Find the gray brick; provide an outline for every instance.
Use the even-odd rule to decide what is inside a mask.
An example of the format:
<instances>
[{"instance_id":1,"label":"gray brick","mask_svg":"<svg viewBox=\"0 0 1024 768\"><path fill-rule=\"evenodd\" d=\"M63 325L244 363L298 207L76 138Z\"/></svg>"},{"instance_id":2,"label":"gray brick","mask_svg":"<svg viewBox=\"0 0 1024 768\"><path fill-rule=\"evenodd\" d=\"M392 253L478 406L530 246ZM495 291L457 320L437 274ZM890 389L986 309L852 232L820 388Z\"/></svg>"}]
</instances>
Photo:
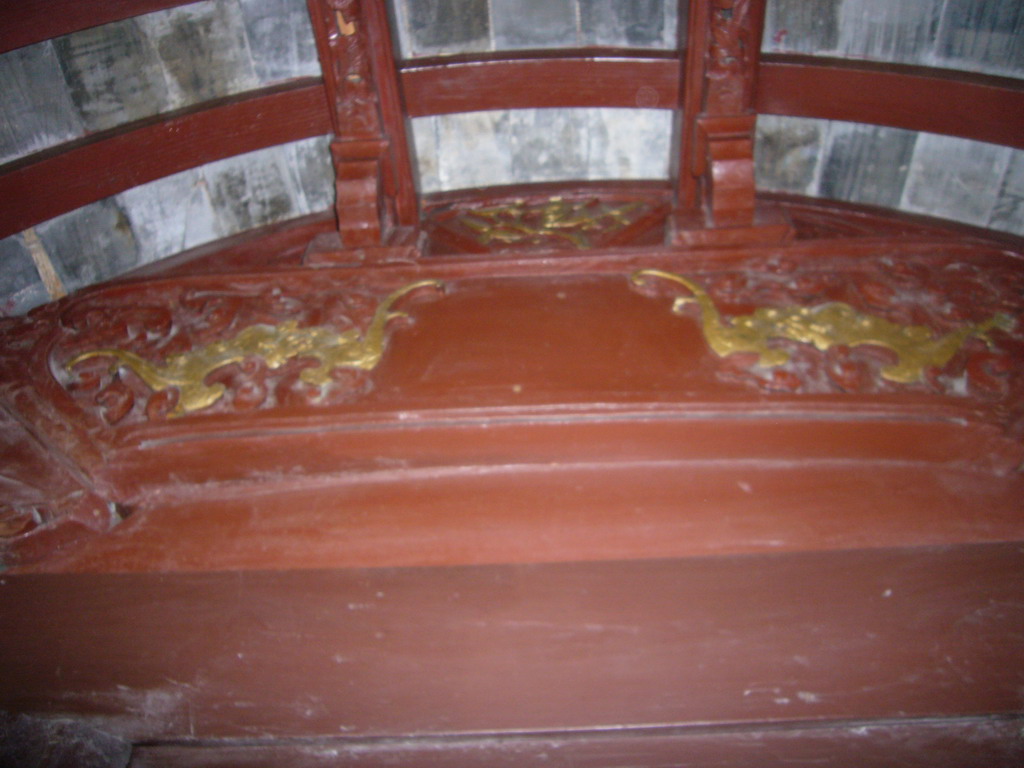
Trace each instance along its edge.
<instances>
[{"instance_id":1,"label":"gray brick","mask_svg":"<svg viewBox=\"0 0 1024 768\"><path fill-rule=\"evenodd\" d=\"M286 150L292 159L289 164L295 174L302 203L296 207L302 214L332 209L335 197L334 186L335 175L329 151L329 137L323 136L304 140L287 145Z\"/></svg>"},{"instance_id":2,"label":"gray brick","mask_svg":"<svg viewBox=\"0 0 1024 768\"><path fill-rule=\"evenodd\" d=\"M769 0L766 12L765 27L762 49L767 52L785 52L819 54L835 51L839 40L839 12L844 0L816 0L810 3L805 0Z\"/></svg>"},{"instance_id":3,"label":"gray brick","mask_svg":"<svg viewBox=\"0 0 1024 768\"><path fill-rule=\"evenodd\" d=\"M1024 151L1015 150L1011 152L1011 157L1006 171L997 201L987 225L992 228L1024 235Z\"/></svg>"},{"instance_id":4,"label":"gray brick","mask_svg":"<svg viewBox=\"0 0 1024 768\"><path fill-rule=\"evenodd\" d=\"M68 213L39 225L36 230L53 263L58 275L69 292L116 276L136 266L139 262L137 245L128 219L113 199L107 199Z\"/></svg>"},{"instance_id":5,"label":"gray brick","mask_svg":"<svg viewBox=\"0 0 1024 768\"><path fill-rule=\"evenodd\" d=\"M1018 0L947 0L938 43L938 55L943 66L1019 77L1024 76L1024 5Z\"/></svg>"},{"instance_id":6,"label":"gray brick","mask_svg":"<svg viewBox=\"0 0 1024 768\"><path fill-rule=\"evenodd\" d=\"M509 120L509 111L486 111L438 116L437 121L438 163L439 188L443 190L510 183L513 177L511 158L508 142L506 126Z\"/></svg>"},{"instance_id":7,"label":"gray brick","mask_svg":"<svg viewBox=\"0 0 1024 768\"><path fill-rule=\"evenodd\" d=\"M492 0L492 29L495 49L500 50L561 47L578 45L579 39L577 32L576 11L574 0Z\"/></svg>"},{"instance_id":8,"label":"gray brick","mask_svg":"<svg viewBox=\"0 0 1024 768\"><path fill-rule=\"evenodd\" d=\"M0 55L0 81L3 85L0 95L0 163L79 137L84 133L84 127L71 98L51 42L45 42L25 47Z\"/></svg>"},{"instance_id":9,"label":"gray brick","mask_svg":"<svg viewBox=\"0 0 1024 768\"><path fill-rule=\"evenodd\" d=\"M584 179L668 179L669 148L672 131L672 112L665 110L653 110L605 108L582 110L588 119L587 153L587 165Z\"/></svg>"},{"instance_id":10,"label":"gray brick","mask_svg":"<svg viewBox=\"0 0 1024 768\"><path fill-rule=\"evenodd\" d=\"M429 117L415 118L411 121L411 138L415 150L414 155L418 178L418 189L420 193L426 193L438 191L442 188L439 173L440 160L438 138L440 117L430 116Z\"/></svg>"},{"instance_id":11,"label":"gray brick","mask_svg":"<svg viewBox=\"0 0 1024 768\"><path fill-rule=\"evenodd\" d=\"M321 74L307 4L302 0L241 0L241 10L253 59L256 75L262 85L305 76L316 76Z\"/></svg>"},{"instance_id":12,"label":"gray brick","mask_svg":"<svg viewBox=\"0 0 1024 768\"><path fill-rule=\"evenodd\" d=\"M993 215L1012 153L1010 148L931 134L919 134L900 207L904 209L982 226L987 225Z\"/></svg>"},{"instance_id":13,"label":"gray brick","mask_svg":"<svg viewBox=\"0 0 1024 768\"><path fill-rule=\"evenodd\" d=\"M49 295L40 279L31 256L20 235L16 235L0 240L0 316L9 316L23 314L34 307L49 301Z\"/></svg>"},{"instance_id":14,"label":"gray brick","mask_svg":"<svg viewBox=\"0 0 1024 768\"><path fill-rule=\"evenodd\" d=\"M506 133L505 138L512 164L513 182L531 182L586 178L588 149L587 142L587 110L557 109L513 110L504 126Z\"/></svg>"},{"instance_id":15,"label":"gray brick","mask_svg":"<svg viewBox=\"0 0 1024 768\"><path fill-rule=\"evenodd\" d=\"M755 146L755 159L758 187L769 190L812 194L829 124L825 121L810 119L760 115L757 121L757 138Z\"/></svg>"},{"instance_id":16,"label":"gray brick","mask_svg":"<svg viewBox=\"0 0 1024 768\"><path fill-rule=\"evenodd\" d=\"M255 73L241 10L236 0L209 1L149 14L138 18L138 22L157 51L167 73L167 83L173 107L181 107L255 88L260 84Z\"/></svg>"},{"instance_id":17,"label":"gray brick","mask_svg":"<svg viewBox=\"0 0 1024 768\"><path fill-rule=\"evenodd\" d=\"M891 207L899 205L917 135L913 132L896 129L845 123L833 123L830 133L830 138L819 185L820 195L831 198Z\"/></svg>"},{"instance_id":18,"label":"gray brick","mask_svg":"<svg viewBox=\"0 0 1024 768\"><path fill-rule=\"evenodd\" d=\"M580 29L579 45L672 49L676 47L676 0L577 0Z\"/></svg>"},{"instance_id":19,"label":"gray brick","mask_svg":"<svg viewBox=\"0 0 1024 768\"><path fill-rule=\"evenodd\" d=\"M399 0L395 3L402 52L405 57L490 50L490 20L487 0Z\"/></svg>"},{"instance_id":20,"label":"gray brick","mask_svg":"<svg viewBox=\"0 0 1024 768\"><path fill-rule=\"evenodd\" d=\"M839 45L837 54L846 57L915 64L928 64L933 56L943 0L845 0L842 5L839 21Z\"/></svg>"},{"instance_id":21,"label":"gray brick","mask_svg":"<svg viewBox=\"0 0 1024 768\"><path fill-rule=\"evenodd\" d=\"M217 236L223 237L253 228L285 220L301 214L296 208L299 195L289 162L287 146L264 149L209 164L202 169L216 217Z\"/></svg>"},{"instance_id":22,"label":"gray brick","mask_svg":"<svg viewBox=\"0 0 1024 768\"><path fill-rule=\"evenodd\" d=\"M149 263L218 238L217 219L202 170L191 169L133 188L115 197L130 222L138 247L140 264Z\"/></svg>"},{"instance_id":23,"label":"gray brick","mask_svg":"<svg viewBox=\"0 0 1024 768\"><path fill-rule=\"evenodd\" d=\"M171 104L163 69L154 49L142 31L138 19L131 19L77 32L55 40L54 44L74 101L88 131L98 131L168 110Z\"/></svg>"}]
</instances>

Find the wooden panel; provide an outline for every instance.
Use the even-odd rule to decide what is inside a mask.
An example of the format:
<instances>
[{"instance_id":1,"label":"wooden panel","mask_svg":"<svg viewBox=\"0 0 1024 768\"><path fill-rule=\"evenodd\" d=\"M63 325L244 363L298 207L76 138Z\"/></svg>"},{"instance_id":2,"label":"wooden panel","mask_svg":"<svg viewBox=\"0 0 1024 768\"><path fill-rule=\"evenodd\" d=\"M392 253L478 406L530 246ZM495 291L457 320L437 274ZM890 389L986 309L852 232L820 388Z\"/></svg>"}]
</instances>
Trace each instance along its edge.
<instances>
[{"instance_id":1,"label":"wooden panel","mask_svg":"<svg viewBox=\"0 0 1024 768\"><path fill-rule=\"evenodd\" d=\"M892 721L764 726L739 732L736 728L644 729L553 735L503 735L497 738L469 737L426 738L400 741L336 739L251 745L146 745L133 749L131 768L325 768L395 766L413 765L429 768L520 768L531 764L557 768L616 768L645 766L759 768L788 768L800 764L853 765L863 768L993 768L1024 764L1024 742L1018 737L1024 718L983 717L906 722Z\"/></svg>"},{"instance_id":2,"label":"wooden panel","mask_svg":"<svg viewBox=\"0 0 1024 768\"><path fill-rule=\"evenodd\" d=\"M164 116L140 121L30 156L4 167L0 180L0 198L6 202L0 210L0 237L5 237L60 214L153 180L213 161L267 147L324 134L332 130L320 78L307 78L290 83L204 104Z\"/></svg>"},{"instance_id":3,"label":"wooden panel","mask_svg":"<svg viewBox=\"0 0 1024 768\"><path fill-rule=\"evenodd\" d=\"M409 117L483 110L555 107L614 107L674 109L678 99L679 62L673 55L646 53L642 56L611 58L616 52L576 52L572 56L561 50L557 55L534 55L517 58L477 57L447 57L406 63L399 74Z\"/></svg>"},{"instance_id":4,"label":"wooden panel","mask_svg":"<svg viewBox=\"0 0 1024 768\"><path fill-rule=\"evenodd\" d=\"M755 108L763 113L867 123L948 135L1024 149L1024 81L901 65L886 65L804 56L766 55L762 57Z\"/></svg>"},{"instance_id":5,"label":"wooden panel","mask_svg":"<svg viewBox=\"0 0 1024 768\"><path fill-rule=\"evenodd\" d=\"M418 569L53 576L4 574L0 588L0 708L34 714L74 713L130 739L191 738L359 737L459 733L543 732L649 726L744 725L809 721L1019 714L1023 651L1024 553L1015 544L593 563ZM425 530L420 545L432 546Z\"/></svg>"},{"instance_id":6,"label":"wooden panel","mask_svg":"<svg viewBox=\"0 0 1024 768\"><path fill-rule=\"evenodd\" d=\"M197 2L197 0L19 0L0 4L0 53L89 28L156 11Z\"/></svg>"}]
</instances>

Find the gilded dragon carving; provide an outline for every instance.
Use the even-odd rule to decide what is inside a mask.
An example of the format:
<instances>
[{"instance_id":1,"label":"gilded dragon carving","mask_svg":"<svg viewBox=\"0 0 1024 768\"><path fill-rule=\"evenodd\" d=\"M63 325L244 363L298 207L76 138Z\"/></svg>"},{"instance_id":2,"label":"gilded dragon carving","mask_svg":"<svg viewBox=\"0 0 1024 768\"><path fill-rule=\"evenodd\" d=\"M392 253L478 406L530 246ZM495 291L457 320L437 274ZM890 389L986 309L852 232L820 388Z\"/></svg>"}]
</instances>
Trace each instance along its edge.
<instances>
[{"instance_id":1,"label":"gilded dragon carving","mask_svg":"<svg viewBox=\"0 0 1024 768\"><path fill-rule=\"evenodd\" d=\"M211 406L225 394L226 388L221 382L205 383L207 376L218 368L253 357L262 358L270 369L277 369L290 360L301 357L314 358L320 362L318 366L304 369L299 376L304 383L320 387L330 383L330 371L341 367L360 370L371 370L379 363L386 345L386 326L390 320L408 316L405 312L391 310L392 305L403 296L422 288L444 289L437 280L424 280L406 285L387 296L378 306L364 334L354 327L340 333L329 327L299 327L295 319L273 326L260 324L249 326L232 338L213 342L190 351L170 356L163 365L151 362L130 351L113 348L96 349L77 354L64 364L67 371L86 360L99 357L112 357L111 373L123 367L131 370L153 391L177 388L178 402L168 416L176 417Z\"/></svg>"},{"instance_id":2,"label":"gilded dragon carving","mask_svg":"<svg viewBox=\"0 0 1024 768\"><path fill-rule=\"evenodd\" d=\"M634 285L642 286L651 278L669 280L685 287L693 295L676 297L671 311L679 315L687 304L698 304L705 339L712 351L721 358L740 352L758 354L758 364L763 367L776 367L786 364L792 355L788 350L768 345L771 340L788 340L812 345L823 352L834 346L877 345L897 354L898 362L881 368L880 374L885 380L905 384L922 381L926 369L944 367L969 338L976 337L992 346L988 332L996 328L1007 331L1014 328L1014 320L1005 314L996 314L982 322L964 324L945 335L935 335L929 327L922 325L900 325L877 316L865 314L844 302L830 302L812 306L760 307L750 314L724 319L708 294L698 283L681 275L655 269L634 271L630 279Z\"/></svg>"}]
</instances>

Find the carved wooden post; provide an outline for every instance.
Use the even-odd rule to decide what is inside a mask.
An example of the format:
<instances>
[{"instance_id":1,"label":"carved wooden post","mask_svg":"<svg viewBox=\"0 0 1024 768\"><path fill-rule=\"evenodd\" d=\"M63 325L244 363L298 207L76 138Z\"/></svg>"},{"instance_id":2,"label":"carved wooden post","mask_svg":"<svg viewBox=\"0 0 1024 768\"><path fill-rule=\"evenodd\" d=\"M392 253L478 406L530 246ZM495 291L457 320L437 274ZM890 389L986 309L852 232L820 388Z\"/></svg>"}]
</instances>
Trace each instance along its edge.
<instances>
[{"instance_id":1,"label":"carved wooden post","mask_svg":"<svg viewBox=\"0 0 1024 768\"><path fill-rule=\"evenodd\" d=\"M401 238L400 228L413 228L418 221L414 183L384 0L308 0L331 111L335 137L330 146L336 170L336 210L342 247L387 245Z\"/></svg>"},{"instance_id":2,"label":"carved wooden post","mask_svg":"<svg viewBox=\"0 0 1024 768\"><path fill-rule=\"evenodd\" d=\"M696 0L691 3L684 75L683 109L676 223L672 236L675 244L692 245L726 244L788 238L791 228L776 214L756 209L753 152L756 117L753 100L766 0Z\"/></svg>"}]
</instances>

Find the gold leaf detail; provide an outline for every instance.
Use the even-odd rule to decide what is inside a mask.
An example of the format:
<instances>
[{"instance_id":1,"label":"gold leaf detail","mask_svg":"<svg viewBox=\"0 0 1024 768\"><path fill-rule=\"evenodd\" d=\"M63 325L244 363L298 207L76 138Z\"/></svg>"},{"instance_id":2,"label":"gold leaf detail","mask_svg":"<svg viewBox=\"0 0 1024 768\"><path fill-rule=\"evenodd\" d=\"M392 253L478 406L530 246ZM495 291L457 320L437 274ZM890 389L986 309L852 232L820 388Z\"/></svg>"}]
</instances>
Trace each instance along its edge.
<instances>
[{"instance_id":1,"label":"gold leaf detail","mask_svg":"<svg viewBox=\"0 0 1024 768\"><path fill-rule=\"evenodd\" d=\"M391 306L401 297L415 290L426 287L443 291L443 284L435 280L424 280L407 285L393 292L380 303L364 335L353 328L340 333L329 327L299 328L295 320L286 321L277 326L255 325L246 328L231 339L214 342L203 347L169 357L163 365L154 364L129 351L110 348L87 351L72 358L64 365L67 370L92 357L113 357L111 372L123 367L130 369L152 390L160 391L173 387L179 391L178 401L170 416L175 417L211 406L223 396L226 388L222 383L204 384L206 377L216 369L252 357L261 357L271 369L277 369L290 360L302 357L316 358L321 364L301 371L300 377L304 382L321 387L329 383L331 370L342 367L364 370L372 370L381 359L386 345L385 326L392 319L408 316L403 312L391 311Z\"/></svg>"},{"instance_id":2,"label":"gold leaf detail","mask_svg":"<svg viewBox=\"0 0 1024 768\"><path fill-rule=\"evenodd\" d=\"M1014 320L1005 314L997 314L980 323L969 323L937 338L929 327L921 325L900 325L876 316L864 314L843 302L832 302L810 307L791 306L758 308L751 314L724 319L711 299L699 284L681 275L654 269L645 269L632 273L630 280L634 285L643 286L649 278L665 279L684 286L693 296L676 297L671 310L678 315L686 304L695 303L699 306L704 337L711 349L720 357L738 353L758 354L758 364L765 367L775 367L786 363L791 356L787 350L768 346L769 339L781 339L811 344L821 352L838 345L848 346L875 345L891 350L898 356L898 363L881 368L882 378L899 383L912 383L923 381L925 369L944 367L969 338L976 337L992 345L988 332L995 327L1009 332L1014 326Z\"/></svg>"}]
</instances>

